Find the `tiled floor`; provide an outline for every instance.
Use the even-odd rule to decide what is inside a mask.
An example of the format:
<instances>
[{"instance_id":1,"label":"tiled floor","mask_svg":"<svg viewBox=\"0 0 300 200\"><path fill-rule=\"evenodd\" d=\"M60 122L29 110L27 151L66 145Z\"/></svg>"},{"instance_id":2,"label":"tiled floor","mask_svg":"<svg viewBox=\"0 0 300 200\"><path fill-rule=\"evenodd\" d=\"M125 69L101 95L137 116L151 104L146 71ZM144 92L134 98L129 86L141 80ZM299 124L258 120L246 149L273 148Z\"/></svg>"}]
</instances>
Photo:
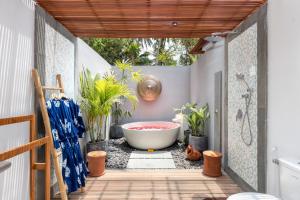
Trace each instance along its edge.
<instances>
[{"instance_id":1,"label":"tiled floor","mask_svg":"<svg viewBox=\"0 0 300 200\"><path fill-rule=\"evenodd\" d=\"M128 162L127 167L129 169L176 169L175 164L171 154L171 152L163 151L150 152L144 151L133 151Z\"/></svg>"},{"instance_id":2,"label":"tiled floor","mask_svg":"<svg viewBox=\"0 0 300 200\"><path fill-rule=\"evenodd\" d=\"M145 159L172 159L172 157L171 152L165 151L160 151L150 152L144 151L140 151L136 150L138 151L133 151L130 156L130 159L147 158Z\"/></svg>"}]
</instances>

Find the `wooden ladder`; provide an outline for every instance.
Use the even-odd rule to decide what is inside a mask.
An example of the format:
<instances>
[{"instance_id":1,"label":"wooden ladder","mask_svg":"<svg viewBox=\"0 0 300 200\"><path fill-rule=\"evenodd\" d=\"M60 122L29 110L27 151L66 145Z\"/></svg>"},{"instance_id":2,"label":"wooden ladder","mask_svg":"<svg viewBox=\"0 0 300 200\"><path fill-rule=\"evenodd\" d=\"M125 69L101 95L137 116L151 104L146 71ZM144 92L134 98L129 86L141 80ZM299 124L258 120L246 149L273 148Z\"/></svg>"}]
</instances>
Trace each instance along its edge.
<instances>
[{"instance_id":1,"label":"wooden ladder","mask_svg":"<svg viewBox=\"0 0 300 200\"><path fill-rule=\"evenodd\" d=\"M0 153L0 161L4 161L24 153L30 150L30 200L36 200L35 193L35 187L36 189L35 180L35 171L38 170L44 171L45 175L45 200L50 200L50 141L51 143L50 137L46 135L46 136L37 140L36 136L35 115L29 115L27 116L22 116L0 119L0 126L12 124L25 122L29 121L30 125L30 139L29 143L28 143ZM43 146L45 146L45 163L36 163L36 148Z\"/></svg>"},{"instance_id":2,"label":"wooden ladder","mask_svg":"<svg viewBox=\"0 0 300 200\"><path fill-rule=\"evenodd\" d=\"M56 74L56 79L58 86L54 87L52 87L42 86L41 84L39 75L36 69L32 69L32 75L34 80L34 84L37 92L42 115L45 128L45 135L50 137L50 148L54 165L55 172L59 187L60 195L61 199L63 200L67 200L68 198L66 190L67 189L64 183L58 157L61 153L56 150L54 146L51 130L50 122L46 105L46 102L44 94L44 90L57 91L61 93L64 93L64 89L60 74Z\"/></svg>"}]
</instances>

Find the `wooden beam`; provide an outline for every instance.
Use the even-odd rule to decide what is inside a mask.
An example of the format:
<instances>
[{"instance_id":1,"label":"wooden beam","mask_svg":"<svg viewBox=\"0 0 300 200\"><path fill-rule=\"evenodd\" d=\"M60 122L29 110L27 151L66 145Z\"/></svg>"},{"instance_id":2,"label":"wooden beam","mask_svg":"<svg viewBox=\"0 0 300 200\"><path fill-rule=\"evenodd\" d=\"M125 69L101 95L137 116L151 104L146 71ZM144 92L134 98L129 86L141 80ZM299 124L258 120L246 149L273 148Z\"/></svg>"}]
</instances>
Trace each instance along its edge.
<instances>
[{"instance_id":1,"label":"wooden beam","mask_svg":"<svg viewBox=\"0 0 300 200\"><path fill-rule=\"evenodd\" d=\"M63 88L59 87L53 87L43 86L42 89L45 90L57 90L59 91Z\"/></svg>"},{"instance_id":2,"label":"wooden beam","mask_svg":"<svg viewBox=\"0 0 300 200\"><path fill-rule=\"evenodd\" d=\"M38 170L45 170L46 168L46 163L34 163L33 165L33 169Z\"/></svg>"},{"instance_id":3,"label":"wooden beam","mask_svg":"<svg viewBox=\"0 0 300 200\"><path fill-rule=\"evenodd\" d=\"M13 124L15 123L19 123L23 122L30 121L33 119L33 115L29 115L27 116L21 116L6 118L0 119L0 126L5 125Z\"/></svg>"},{"instance_id":4,"label":"wooden beam","mask_svg":"<svg viewBox=\"0 0 300 200\"><path fill-rule=\"evenodd\" d=\"M104 22L120 22L118 23L127 22L154 22L156 21L161 22L168 21L187 22L191 22L189 21L196 22L204 22L219 23L224 22L222 23L229 22L239 22L244 19L242 18L244 17L236 17L236 16L229 19L225 18L215 17L181 17L174 16L168 17L167 16L162 18L162 17L153 16L145 17L119 17L115 16L96 18L93 16L88 15L84 16L80 16L72 15L68 16L62 15L64 16L55 16L55 18L61 22L75 21L76 23L85 22L89 22L94 23L99 21Z\"/></svg>"},{"instance_id":5,"label":"wooden beam","mask_svg":"<svg viewBox=\"0 0 300 200\"><path fill-rule=\"evenodd\" d=\"M47 137L42 138L26 144L19 147L14 148L10 150L0 153L0 161L6 160L16 156L25 152L29 151L34 148L41 146L45 144L49 141L49 136L45 136Z\"/></svg>"},{"instance_id":6,"label":"wooden beam","mask_svg":"<svg viewBox=\"0 0 300 200\"><path fill-rule=\"evenodd\" d=\"M199 39L195 46L191 49L189 53L192 54L202 54L205 52L203 51L202 50L203 46L205 46L208 42L201 38L202 39Z\"/></svg>"},{"instance_id":7,"label":"wooden beam","mask_svg":"<svg viewBox=\"0 0 300 200\"><path fill-rule=\"evenodd\" d=\"M160 33L138 34L134 33L128 34L130 33L125 34L119 33L121 34L108 34L110 33L96 34L83 33L81 34L77 34L76 36L85 38L87 37L106 38L201 38L203 34L194 33L187 35L189 34L183 33L182 34L178 33L169 34L167 33Z\"/></svg>"},{"instance_id":8,"label":"wooden beam","mask_svg":"<svg viewBox=\"0 0 300 200\"><path fill-rule=\"evenodd\" d=\"M36 149L34 148L30 150L30 167L31 165L30 174L30 189L31 187L30 194L30 198L31 200L35 200L36 188L36 184L35 186L36 180L36 174L33 168L33 166L36 161ZM36 129L36 122L35 117L32 117L30 125L30 136L29 141L32 142L36 140L36 134L37 136Z\"/></svg>"}]
</instances>

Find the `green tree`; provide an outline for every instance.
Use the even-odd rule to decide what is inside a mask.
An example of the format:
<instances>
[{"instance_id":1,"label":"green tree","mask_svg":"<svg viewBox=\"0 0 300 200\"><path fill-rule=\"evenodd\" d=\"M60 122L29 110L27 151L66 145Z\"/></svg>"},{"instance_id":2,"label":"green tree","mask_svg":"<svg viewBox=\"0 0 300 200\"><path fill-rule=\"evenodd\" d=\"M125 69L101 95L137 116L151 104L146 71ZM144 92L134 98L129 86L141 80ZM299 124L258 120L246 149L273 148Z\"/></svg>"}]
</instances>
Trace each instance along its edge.
<instances>
[{"instance_id":1,"label":"green tree","mask_svg":"<svg viewBox=\"0 0 300 200\"><path fill-rule=\"evenodd\" d=\"M144 52L142 54L142 46L140 42L136 40L132 39L117 39L97 38L90 38L85 40L88 44L90 46L105 59L106 61L112 65L118 60L123 60L129 62L133 65L147 65L152 62L149 58L148 54Z\"/></svg>"},{"instance_id":2,"label":"green tree","mask_svg":"<svg viewBox=\"0 0 300 200\"><path fill-rule=\"evenodd\" d=\"M167 38L155 39L151 38L125 39L118 39L96 38L90 38L84 40L105 59L112 65L118 60L126 61L134 65L171 65L171 66L180 64L181 65L190 65L195 61L196 57L189 54L189 50L197 43L197 39L173 39ZM145 49L149 49L149 51L145 51Z\"/></svg>"},{"instance_id":3,"label":"green tree","mask_svg":"<svg viewBox=\"0 0 300 200\"><path fill-rule=\"evenodd\" d=\"M157 55L157 65L162 66L175 66L177 63L175 59L174 61L174 56L172 51L167 51L169 50L167 50L163 49L159 51L161 52Z\"/></svg>"},{"instance_id":4,"label":"green tree","mask_svg":"<svg viewBox=\"0 0 300 200\"><path fill-rule=\"evenodd\" d=\"M110 64L114 64L115 61L121 59L122 61L123 54L123 50L125 45L127 45L127 41L126 41L123 39L114 40L116 39L110 39L102 38L104 39L94 38L90 38L85 41L88 43L89 47L90 46L99 54Z\"/></svg>"},{"instance_id":5,"label":"green tree","mask_svg":"<svg viewBox=\"0 0 300 200\"><path fill-rule=\"evenodd\" d=\"M196 60L196 56L191 54L189 54L189 52L191 49L191 48L195 46L198 40L196 39L190 39L182 38L184 39L175 40L174 43L178 45L175 46L178 46L180 49L181 54L180 55L179 60L179 64L182 65L189 65L193 64Z\"/></svg>"}]
</instances>

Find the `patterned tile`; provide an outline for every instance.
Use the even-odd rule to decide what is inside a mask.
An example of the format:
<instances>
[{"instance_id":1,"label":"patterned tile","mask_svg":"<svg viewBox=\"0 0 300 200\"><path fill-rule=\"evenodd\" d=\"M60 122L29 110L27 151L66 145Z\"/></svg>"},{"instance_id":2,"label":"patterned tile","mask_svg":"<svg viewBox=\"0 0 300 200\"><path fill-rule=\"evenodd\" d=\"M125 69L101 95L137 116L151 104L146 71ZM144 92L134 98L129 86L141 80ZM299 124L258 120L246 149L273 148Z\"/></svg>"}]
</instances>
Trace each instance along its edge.
<instances>
[{"instance_id":1,"label":"patterned tile","mask_svg":"<svg viewBox=\"0 0 300 200\"><path fill-rule=\"evenodd\" d=\"M233 40L228 45L228 163L229 167L245 181L255 189L257 189L257 72L257 24L255 24L248 29ZM245 79L249 85L253 89L252 100L249 109L249 115L253 137L253 142L251 146L245 145L241 137L242 119L236 120L237 110L241 109L245 115L245 99L241 96L247 92L247 88L243 82L237 79L236 74L241 73L245 75ZM244 126L244 137L247 142L250 138L250 128L246 119Z\"/></svg>"},{"instance_id":2,"label":"patterned tile","mask_svg":"<svg viewBox=\"0 0 300 200\"><path fill-rule=\"evenodd\" d=\"M152 159L172 159L172 157L171 152L163 151L148 152L146 151L133 151L130 156L130 159L134 158L139 159L137 158Z\"/></svg>"},{"instance_id":3,"label":"patterned tile","mask_svg":"<svg viewBox=\"0 0 300 200\"><path fill-rule=\"evenodd\" d=\"M173 159L129 159L127 166L128 169L176 169L175 164Z\"/></svg>"}]
</instances>

